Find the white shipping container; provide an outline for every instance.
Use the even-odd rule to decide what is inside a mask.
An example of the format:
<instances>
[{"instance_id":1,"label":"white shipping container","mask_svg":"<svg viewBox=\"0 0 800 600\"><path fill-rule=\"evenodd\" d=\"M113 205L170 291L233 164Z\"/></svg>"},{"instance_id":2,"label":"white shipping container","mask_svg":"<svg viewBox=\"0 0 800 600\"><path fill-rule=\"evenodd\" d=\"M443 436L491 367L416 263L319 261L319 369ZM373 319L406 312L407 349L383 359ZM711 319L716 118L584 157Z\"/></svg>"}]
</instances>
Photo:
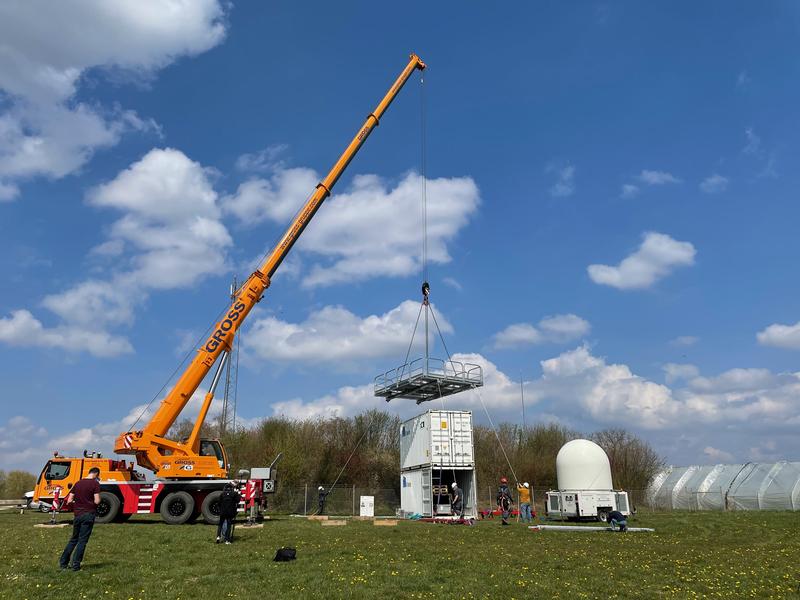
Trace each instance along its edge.
<instances>
[{"instance_id":1,"label":"white shipping container","mask_svg":"<svg viewBox=\"0 0 800 600\"><path fill-rule=\"evenodd\" d=\"M400 446L401 470L413 469L425 466L438 466L449 467L453 466L468 467L474 466L474 453L471 411L454 411L430 410L403 423L400 429Z\"/></svg>"},{"instance_id":2,"label":"white shipping container","mask_svg":"<svg viewBox=\"0 0 800 600\"><path fill-rule=\"evenodd\" d=\"M430 467L425 467L418 469L401 471L401 509L404 515L419 514L425 517L440 516L448 516L452 515L450 507L452 490L451 485L454 480L464 494L464 516L468 518L477 518L477 485L474 467L464 468L449 467L445 469Z\"/></svg>"}]
</instances>

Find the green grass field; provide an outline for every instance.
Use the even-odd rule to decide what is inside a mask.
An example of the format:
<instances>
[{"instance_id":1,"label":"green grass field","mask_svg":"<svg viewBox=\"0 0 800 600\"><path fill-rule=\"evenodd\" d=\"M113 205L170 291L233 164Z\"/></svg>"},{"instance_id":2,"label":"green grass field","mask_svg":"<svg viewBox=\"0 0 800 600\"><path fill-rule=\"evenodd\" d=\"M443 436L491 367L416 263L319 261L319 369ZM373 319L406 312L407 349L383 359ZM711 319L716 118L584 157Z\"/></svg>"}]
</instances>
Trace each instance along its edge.
<instances>
[{"instance_id":1,"label":"green grass field","mask_svg":"<svg viewBox=\"0 0 800 600\"><path fill-rule=\"evenodd\" d=\"M502 529L498 520L481 522L473 527L402 522L396 527L375 527L371 522L353 521L342 527L326 527L300 518L280 517L264 523L263 529L236 528L234 545L214 545L215 528L204 525L167 526L155 520L133 520L127 524L95 526L81 572L60 572L56 562L72 528L40 529L32 525L48 520L45 514L2 512L0 516L0 599L79 598L154 599L281 598L773 598L800 598L800 513L665 513L639 516L631 525L656 528L656 533L593 533L531 532L519 523ZM271 562L277 547L296 546L298 559L289 563Z\"/></svg>"}]
</instances>

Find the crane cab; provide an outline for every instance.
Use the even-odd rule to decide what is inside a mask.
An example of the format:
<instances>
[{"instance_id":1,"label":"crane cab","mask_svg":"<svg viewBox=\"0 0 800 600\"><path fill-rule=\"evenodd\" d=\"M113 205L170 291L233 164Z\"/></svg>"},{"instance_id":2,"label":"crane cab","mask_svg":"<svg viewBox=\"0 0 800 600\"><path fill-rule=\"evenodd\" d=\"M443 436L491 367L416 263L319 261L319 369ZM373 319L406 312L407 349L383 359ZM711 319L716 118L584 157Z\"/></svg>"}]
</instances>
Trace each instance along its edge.
<instances>
[{"instance_id":1,"label":"crane cab","mask_svg":"<svg viewBox=\"0 0 800 600\"><path fill-rule=\"evenodd\" d=\"M81 479L87 475L90 469L96 467L100 469L100 482L119 482L136 480L132 462L130 466L125 460L116 460L104 458L99 454L94 452L85 452L83 457L66 457L57 453L46 463L38 478L34 492L34 501L53 499L55 488L60 487L60 497L65 498L75 484Z\"/></svg>"},{"instance_id":2,"label":"crane cab","mask_svg":"<svg viewBox=\"0 0 800 600\"><path fill-rule=\"evenodd\" d=\"M200 439L199 455L202 456L216 457L219 467L227 471L229 467L226 454L223 446L219 439Z\"/></svg>"}]
</instances>

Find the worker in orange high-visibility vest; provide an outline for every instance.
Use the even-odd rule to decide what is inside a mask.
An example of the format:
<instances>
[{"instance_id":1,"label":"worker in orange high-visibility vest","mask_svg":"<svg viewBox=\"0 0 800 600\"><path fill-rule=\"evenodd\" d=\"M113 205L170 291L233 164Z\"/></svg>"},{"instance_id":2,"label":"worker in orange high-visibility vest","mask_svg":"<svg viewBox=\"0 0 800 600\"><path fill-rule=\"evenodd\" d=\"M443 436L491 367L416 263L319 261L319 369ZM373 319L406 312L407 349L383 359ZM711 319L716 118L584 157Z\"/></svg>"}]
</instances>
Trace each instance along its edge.
<instances>
[{"instance_id":1,"label":"worker in orange high-visibility vest","mask_svg":"<svg viewBox=\"0 0 800 600\"><path fill-rule=\"evenodd\" d=\"M528 522L532 522L531 493L530 486L528 482L521 483L523 484L517 483L517 489L519 497L519 509L521 521L524 523Z\"/></svg>"}]
</instances>

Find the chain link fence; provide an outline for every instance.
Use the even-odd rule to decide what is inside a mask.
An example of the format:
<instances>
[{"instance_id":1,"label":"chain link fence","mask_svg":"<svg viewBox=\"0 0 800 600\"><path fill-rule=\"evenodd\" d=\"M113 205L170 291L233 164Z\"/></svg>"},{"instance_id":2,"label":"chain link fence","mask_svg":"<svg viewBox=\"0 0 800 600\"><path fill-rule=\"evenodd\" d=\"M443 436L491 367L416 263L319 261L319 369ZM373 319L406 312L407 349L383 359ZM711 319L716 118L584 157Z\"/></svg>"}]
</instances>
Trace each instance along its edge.
<instances>
[{"instance_id":1,"label":"chain link fence","mask_svg":"<svg viewBox=\"0 0 800 600\"><path fill-rule=\"evenodd\" d=\"M358 515L360 511L360 496L374 496L374 515L379 516L394 516L400 507L400 489L373 488L339 484L326 496L324 512L328 515ZM271 496L269 504L270 512L281 514L313 515L318 513L319 505L319 486L323 487L325 491L330 491L330 484L322 483L310 483L297 486L283 486L279 482L277 492ZM496 508L497 485L487 485L483 486L479 485L477 492L478 510L491 510ZM646 490L628 490L630 506L638 511L655 511L656 509L648 505ZM546 515L546 493L550 488L533 488L534 509L538 515ZM517 493L512 484L516 507L519 503Z\"/></svg>"},{"instance_id":2,"label":"chain link fence","mask_svg":"<svg viewBox=\"0 0 800 600\"><path fill-rule=\"evenodd\" d=\"M299 486L282 486L279 482L277 492L271 496L269 503L269 511L284 514L313 515L319 513L319 487L322 486L326 492L324 507L324 513L328 515L358 515L360 511L360 496L374 496L374 515L379 516L394 516L400 507L400 496L399 489L379 489L338 484L332 491L328 483L310 483Z\"/></svg>"}]
</instances>

